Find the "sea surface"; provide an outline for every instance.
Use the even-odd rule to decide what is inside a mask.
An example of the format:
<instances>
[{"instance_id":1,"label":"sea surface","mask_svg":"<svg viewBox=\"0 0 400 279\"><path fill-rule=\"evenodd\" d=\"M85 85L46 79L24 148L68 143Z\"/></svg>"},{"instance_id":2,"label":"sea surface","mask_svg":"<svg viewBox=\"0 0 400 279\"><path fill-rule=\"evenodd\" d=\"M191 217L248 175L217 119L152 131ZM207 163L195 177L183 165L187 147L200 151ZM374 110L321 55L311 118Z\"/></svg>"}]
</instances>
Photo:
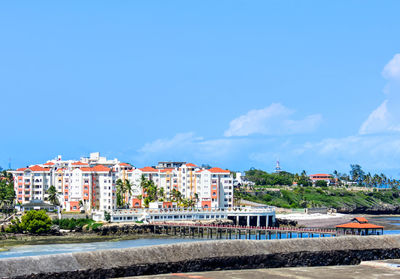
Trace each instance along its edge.
<instances>
[{"instance_id":1,"label":"sea surface","mask_svg":"<svg viewBox=\"0 0 400 279\"><path fill-rule=\"evenodd\" d=\"M64 253L81 252L100 250L115 249L149 246L153 245L168 244L187 242L204 241L210 239L188 238L151 238L147 239L142 239L98 242L82 243L58 244L36 245L26 245L11 247L9 251L0 252L0 258L6 258L19 257L43 255ZM374 219L384 219L391 224L393 229L385 230L384 233L388 235L395 234L400 234L400 217L374 217L369 218L372 224ZM312 235L306 234L302 234L302 238L315 237L321 237L316 234ZM293 233L291 238L296 238L300 237L300 234ZM282 233L282 239L286 239L287 235ZM276 235L272 235L272 239L276 239ZM246 239L243 234L240 239ZM325 237L329 237L332 235L326 234ZM255 239L254 234L251 239ZM264 235L261 239L265 239Z\"/></svg>"}]
</instances>

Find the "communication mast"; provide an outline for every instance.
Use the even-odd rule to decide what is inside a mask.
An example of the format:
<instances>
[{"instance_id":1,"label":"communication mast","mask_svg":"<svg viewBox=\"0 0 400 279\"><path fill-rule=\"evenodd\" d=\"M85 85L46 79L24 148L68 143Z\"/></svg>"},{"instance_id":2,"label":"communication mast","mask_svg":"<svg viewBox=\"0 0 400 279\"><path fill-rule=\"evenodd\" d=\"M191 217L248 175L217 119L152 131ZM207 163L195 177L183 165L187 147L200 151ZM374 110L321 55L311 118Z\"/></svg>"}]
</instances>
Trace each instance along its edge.
<instances>
[{"instance_id":1,"label":"communication mast","mask_svg":"<svg viewBox=\"0 0 400 279\"><path fill-rule=\"evenodd\" d=\"M279 160L277 160L276 163L275 172L278 173L282 172L282 169L281 169Z\"/></svg>"}]
</instances>

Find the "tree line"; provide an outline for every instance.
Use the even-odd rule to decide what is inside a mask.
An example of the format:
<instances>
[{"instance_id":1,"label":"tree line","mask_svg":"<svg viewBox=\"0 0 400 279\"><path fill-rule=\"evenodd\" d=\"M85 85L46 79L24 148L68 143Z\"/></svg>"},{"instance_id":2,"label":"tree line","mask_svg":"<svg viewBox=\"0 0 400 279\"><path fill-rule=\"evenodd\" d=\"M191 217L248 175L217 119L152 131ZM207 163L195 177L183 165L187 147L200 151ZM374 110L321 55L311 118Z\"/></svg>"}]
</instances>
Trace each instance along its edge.
<instances>
[{"instance_id":1,"label":"tree line","mask_svg":"<svg viewBox=\"0 0 400 279\"><path fill-rule=\"evenodd\" d=\"M378 187L384 185L390 188L396 188L400 186L400 180L390 178L382 173L378 174L378 173L373 174L364 172L362 168L359 164L351 164L349 173L340 173L335 169L331 175L335 184L339 186L350 185L355 185L367 187ZM300 186L312 186L312 182L304 169L300 174L283 171L278 173L269 173L262 170L252 168L245 172L245 178L256 185L263 186L269 185L274 186L274 185L289 186L296 184ZM321 186L319 187L327 186L327 181L316 181L315 186Z\"/></svg>"}]
</instances>

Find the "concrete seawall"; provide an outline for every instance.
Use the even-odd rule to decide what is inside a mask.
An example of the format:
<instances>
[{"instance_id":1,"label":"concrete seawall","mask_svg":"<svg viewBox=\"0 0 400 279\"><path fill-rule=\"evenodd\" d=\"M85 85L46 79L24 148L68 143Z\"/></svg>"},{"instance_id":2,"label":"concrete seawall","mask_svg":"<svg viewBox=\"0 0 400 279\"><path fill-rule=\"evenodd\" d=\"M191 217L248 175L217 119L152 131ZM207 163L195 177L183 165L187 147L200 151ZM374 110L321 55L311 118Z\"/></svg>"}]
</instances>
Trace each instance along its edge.
<instances>
[{"instance_id":1,"label":"concrete seawall","mask_svg":"<svg viewBox=\"0 0 400 279\"><path fill-rule=\"evenodd\" d=\"M135 248L64 254L4 259L0 260L0 278L105 278L148 274L226 269L301 266L319 266L345 264L357 264L362 260L370 260L400 258L400 236L382 236L350 237L264 241L238 240L198 242Z\"/></svg>"}]
</instances>

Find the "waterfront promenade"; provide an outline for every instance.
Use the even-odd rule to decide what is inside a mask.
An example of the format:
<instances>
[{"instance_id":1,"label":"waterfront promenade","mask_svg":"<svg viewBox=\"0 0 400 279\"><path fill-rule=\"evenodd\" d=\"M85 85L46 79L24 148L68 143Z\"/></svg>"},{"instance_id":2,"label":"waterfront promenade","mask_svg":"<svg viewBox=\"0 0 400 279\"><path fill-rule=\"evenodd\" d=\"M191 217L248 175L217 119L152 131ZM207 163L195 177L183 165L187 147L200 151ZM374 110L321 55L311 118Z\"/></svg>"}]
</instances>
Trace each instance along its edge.
<instances>
[{"instance_id":1,"label":"waterfront promenade","mask_svg":"<svg viewBox=\"0 0 400 279\"><path fill-rule=\"evenodd\" d=\"M306 267L283 268L261 269L230 270L189 273L176 273L144 276L132 277L126 277L123 279L223 279L227 278L246 279L262 279L266 278L271 279L291 279L295 278L310 279L318 279L322 278L337 279L378 279L382 278L395 279L399 278L400 270L400 259L391 259L393 260L375 261L368 261L362 262L358 265L342 266Z\"/></svg>"},{"instance_id":2,"label":"waterfront promenade","mask_svg":"<svg viewBox=\"0 0 400 279\"><path fill-rule=\"evenodd\" d=\"M110 278L143 275L207 271L218 270L232 270L305 266L353 265L358 264L362 261L379 260L400 258L400 236L347 236L331 238L293 239L270 241L234 240L205 241L146 247L106 250L87 252L3 259L0 260L0 278L63 278Z\"/></svg>"}]
</instances>

